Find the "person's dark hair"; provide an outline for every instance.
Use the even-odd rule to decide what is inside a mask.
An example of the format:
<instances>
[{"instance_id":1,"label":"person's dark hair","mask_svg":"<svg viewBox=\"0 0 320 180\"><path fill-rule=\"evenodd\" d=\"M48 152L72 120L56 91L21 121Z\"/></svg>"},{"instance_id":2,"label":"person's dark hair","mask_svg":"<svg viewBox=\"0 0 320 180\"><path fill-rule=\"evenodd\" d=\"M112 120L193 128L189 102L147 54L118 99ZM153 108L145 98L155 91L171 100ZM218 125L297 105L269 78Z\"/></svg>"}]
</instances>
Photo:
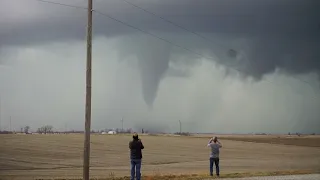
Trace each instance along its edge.
<instances>
[{"instance_id":1,"label":"person's dark hair","mask_svg":"<svg viewBox=\"0 0 320 180\"><path fill-rule=\"evenodd\" d=\"M138 140L138 134L136 133L133 134L133 139L136 140Z\"/></svg>"}]
</instances>

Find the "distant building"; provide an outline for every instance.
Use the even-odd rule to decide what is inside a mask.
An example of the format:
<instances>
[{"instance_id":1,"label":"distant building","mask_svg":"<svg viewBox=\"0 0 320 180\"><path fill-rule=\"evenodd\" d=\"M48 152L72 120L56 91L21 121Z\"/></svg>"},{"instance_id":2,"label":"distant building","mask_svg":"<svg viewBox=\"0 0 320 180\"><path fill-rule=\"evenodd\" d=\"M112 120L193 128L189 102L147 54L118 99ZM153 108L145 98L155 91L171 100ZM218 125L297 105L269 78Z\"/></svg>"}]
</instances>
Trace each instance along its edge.
<instances>
[{"instance_id":1,"label":"distant building","mask_svg":"<svg viewBox=\"0 0 320 180\"><path fill-rule=\"evenodd\" d=\"M115 131L108 131L109 136L111 134L117 134L117 132Z\"/></svg>"}]
</instances>

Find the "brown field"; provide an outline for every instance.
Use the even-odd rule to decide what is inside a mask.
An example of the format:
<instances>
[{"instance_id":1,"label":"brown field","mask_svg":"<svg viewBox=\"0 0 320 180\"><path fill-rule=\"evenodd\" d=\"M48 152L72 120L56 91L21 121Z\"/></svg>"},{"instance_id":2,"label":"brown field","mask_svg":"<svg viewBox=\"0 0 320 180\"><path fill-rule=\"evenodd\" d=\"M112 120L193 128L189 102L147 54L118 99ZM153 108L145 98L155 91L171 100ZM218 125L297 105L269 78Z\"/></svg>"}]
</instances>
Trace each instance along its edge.
<instances>
[{"instance_id":1,"label":"brown field","mask_svg":"<svg viewBox=\"0 0 320 180\"><path fill-rule=\"evenodd\" d=\"M68 134L70 135L0 135L0 179L25 179L48 178L80 178L82 174L83 135ZM222 174L233 173L271 172L278 171L297 171L320 172L320 136L306 137L262 136L227 136L225 135L220 138L223 145L220 162ZM208 160L209 150L206 146L208 138L157 136L140 136L146 148L144 149L142 171L143 175L149 175L153 176L165 174L208 174ZM129 156L128 143L131 139L131 136L121 135L91 135L91 177L104 178L112 176L129 176Z\"/></svg>"},{"instance_id":2,"label":"brown field","mask_svg":"<svg viewBox=\"0 0 320 180\"><path fill-rule=\"evenodd\" d=\"M274 144L291 145L297 146L312 147L320 147L320 135L304 135L300 136L294 135L218 135L220 139L224 140L241 141L247 142L262 143ZM209 138L214 136L216 135L198 135L192 137L199 138Z\"/></svg>"}]
</instances>

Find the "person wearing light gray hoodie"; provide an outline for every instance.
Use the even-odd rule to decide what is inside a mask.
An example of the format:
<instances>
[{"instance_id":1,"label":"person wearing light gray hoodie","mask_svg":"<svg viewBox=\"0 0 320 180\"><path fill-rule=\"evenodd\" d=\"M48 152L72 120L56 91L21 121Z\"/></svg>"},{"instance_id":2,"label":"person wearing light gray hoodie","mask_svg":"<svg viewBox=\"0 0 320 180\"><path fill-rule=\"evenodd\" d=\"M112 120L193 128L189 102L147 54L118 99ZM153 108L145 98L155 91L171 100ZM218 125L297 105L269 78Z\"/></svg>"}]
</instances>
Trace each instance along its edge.
<instances>
[{"instance_id":1,"label":"person wearing light gray hoodie","mask_svg":"<svg viewBox=\"0 0 320 180\"><path fill-rule=\"evenodd\" d=\"M213 137L215 138L211 138L208 143L207 146L211 148L210 159L210 176L213 176L213 166L215 163L216 170L216 174L219 178L220 173L219 164L219 160L220 148L222 148L222 146L220 142L219 142L217 137Z\"/></svg>"}]
</instances>

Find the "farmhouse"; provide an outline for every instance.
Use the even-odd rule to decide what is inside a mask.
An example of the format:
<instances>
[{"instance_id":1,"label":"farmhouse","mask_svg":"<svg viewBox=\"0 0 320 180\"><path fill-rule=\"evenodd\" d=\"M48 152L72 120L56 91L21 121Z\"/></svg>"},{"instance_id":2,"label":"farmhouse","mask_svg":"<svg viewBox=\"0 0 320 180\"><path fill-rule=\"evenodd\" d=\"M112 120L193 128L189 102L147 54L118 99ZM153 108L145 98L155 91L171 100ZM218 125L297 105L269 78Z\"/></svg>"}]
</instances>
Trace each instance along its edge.
<instances>
[{"instance_id":1,"label":"farmhouse","mask_svg":"<svg viewBox=\"0 0 320 180\"><path fill-rule=\"evenodd\" d=\"M108 134L117 134L116 131L108 131Z\"/></svg>"}]
</instances>

